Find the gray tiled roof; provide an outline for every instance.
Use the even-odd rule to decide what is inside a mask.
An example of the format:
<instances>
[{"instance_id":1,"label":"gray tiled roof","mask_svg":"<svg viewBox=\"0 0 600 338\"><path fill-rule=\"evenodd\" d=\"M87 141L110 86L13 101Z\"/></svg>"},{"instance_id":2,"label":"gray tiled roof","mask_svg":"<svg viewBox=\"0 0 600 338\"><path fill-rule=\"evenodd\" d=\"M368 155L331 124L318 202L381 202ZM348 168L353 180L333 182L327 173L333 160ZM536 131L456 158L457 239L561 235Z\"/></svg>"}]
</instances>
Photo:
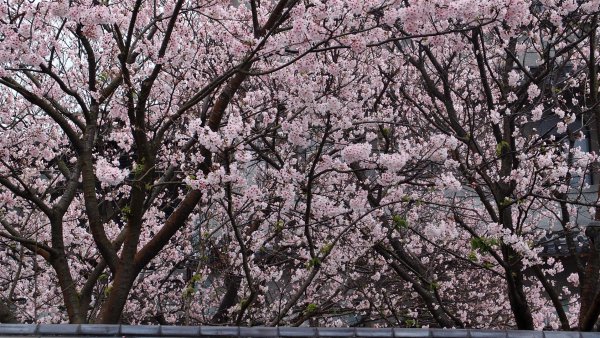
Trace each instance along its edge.
<instances>
[{"instance_id":1,"label":"gray tiled roof","mask_svg":"<svg viewBox=\"0 0 600 338\"><path fill-rule=\"evenodd\" d=\"M326 328L304 327L237 327L215 326L180 326L112 325L90 324L81 325L67 324L41 324L37 325L19 324L0 324L0 337L133 337L257 337L366 337L443 338L561 338L600 338L600 332L592 333L545 331L519 331L454 329L450 330L440 329L370 328Z\"/></svg>"}]
</instances>

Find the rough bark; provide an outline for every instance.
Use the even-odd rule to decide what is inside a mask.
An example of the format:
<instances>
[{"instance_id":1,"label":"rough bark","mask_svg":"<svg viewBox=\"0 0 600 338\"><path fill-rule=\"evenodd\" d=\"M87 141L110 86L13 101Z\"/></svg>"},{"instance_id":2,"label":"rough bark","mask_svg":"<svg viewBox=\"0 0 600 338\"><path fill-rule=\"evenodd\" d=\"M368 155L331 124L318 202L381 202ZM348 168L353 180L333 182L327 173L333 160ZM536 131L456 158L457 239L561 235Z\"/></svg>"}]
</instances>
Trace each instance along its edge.
<instances>
[{"instance_id":1,"label":"rough bark","mask_svg":"<svg viewBox=\"0 0 600 338\"><path fill-rule=\"evenodd\" d=\"M3 298L0 298L0 323L18 323L15 312L14 311L11 302Z\"/></svg>"}]
</instances>

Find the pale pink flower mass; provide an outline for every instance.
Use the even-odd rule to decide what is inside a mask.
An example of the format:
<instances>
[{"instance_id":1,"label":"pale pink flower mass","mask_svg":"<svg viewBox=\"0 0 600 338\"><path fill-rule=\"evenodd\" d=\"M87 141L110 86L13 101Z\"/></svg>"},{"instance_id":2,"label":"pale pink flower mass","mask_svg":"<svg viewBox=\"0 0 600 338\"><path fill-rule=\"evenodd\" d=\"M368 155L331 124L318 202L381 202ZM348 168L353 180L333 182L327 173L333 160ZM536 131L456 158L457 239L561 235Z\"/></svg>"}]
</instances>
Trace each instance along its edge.
<instances>
[{"instance_id":1,"label":"pale pink flower mass","mask_svg":"<svg viewBox=\"0 0 600 338\"><path fill-rule=\"evenodd\" d=\"M112 323L178 325L419 327L572 330L592 331L600 313L599 260L592 259L598 239L599 130L598 0L312 0L308 1L208 0L97 0L0 0L0 320L33 323Z\"/></svg>"}]
</instances>

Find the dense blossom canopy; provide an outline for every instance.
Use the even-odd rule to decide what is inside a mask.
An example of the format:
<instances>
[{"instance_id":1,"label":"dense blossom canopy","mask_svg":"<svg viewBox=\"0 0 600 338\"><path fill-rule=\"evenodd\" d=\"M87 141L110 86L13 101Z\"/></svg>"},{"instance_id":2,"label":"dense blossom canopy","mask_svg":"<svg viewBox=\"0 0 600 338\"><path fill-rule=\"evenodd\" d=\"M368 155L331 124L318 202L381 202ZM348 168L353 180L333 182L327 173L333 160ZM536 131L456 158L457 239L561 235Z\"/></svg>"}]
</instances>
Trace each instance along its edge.
<instances>
[{"instance_id":1,"label":"dense blossom canopy","mask_svg":"<svg viewBox=\"0 0 600 338\"><path fill-rule=\"evenodd\" d=\"M1 0L0 13L0 321L278 325L536 328L592 330L600 313L598 233L586 226L596 215L600 112L598 92L598 0L278 0ZM550 257L544 249L551 233L566 245L560 257Z\"/></svg>"}]
</instances>

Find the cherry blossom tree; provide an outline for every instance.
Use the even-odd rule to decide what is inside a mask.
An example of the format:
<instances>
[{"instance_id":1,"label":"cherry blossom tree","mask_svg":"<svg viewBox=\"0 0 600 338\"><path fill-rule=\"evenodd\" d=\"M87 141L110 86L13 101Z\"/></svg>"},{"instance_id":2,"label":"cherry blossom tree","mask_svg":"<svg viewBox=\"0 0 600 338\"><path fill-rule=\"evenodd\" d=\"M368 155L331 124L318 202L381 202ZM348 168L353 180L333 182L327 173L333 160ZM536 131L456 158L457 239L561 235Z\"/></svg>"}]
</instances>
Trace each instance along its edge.
<instances>
[{"instance_id":1,"label":"cherry blossom tree","mask_svg":"<svg viewBox=\"0 0 600 338\"><path fill-rule=\"evenodd\" d=\"M257 1L41 1L8 0L0 4L0 258L6 267L0 274L0 321L44 322L275 325L367 325L410 326L592 329L598 318L598 253L591 244L587 256L580 255L570 233L578 230L577 212L597 206L597 196L590 201L586 176L597 176L596 155L578 146L588 138L598 146L596 33L598 2L504 0L500 1ZM540 240L551 225L562 229L577 265L575 275L564 276L562 261L541 256ZM536 56L535 68L522 61L526 52Z\"/></svg>"},{"instance_id":2,"label":"cherry blossom tree","mask_svg":"<svg viewBox=\"0 0 600 338\"><path fill-rule=\"evenodd\" d=\"M451 170L442 175L441 183L463 192L445 195L454 222L471 236L469 259L502 274L507 287L506 295L518 327L528 329L539 328L542 323L540 308L552 314L551 325L567 330L577 323L581 329L591 329L598 316L593 304L597 289L597 254L592 246L588 262L581 261L571 234L582 224L576 224L578 208L595 207L597 196L590 201L582 193L586 188L585 176L590 174L595 155L583 152L580 146L591 133L592 142L597 142L597 129L593 127L595 104L593 91L589 92L586 83L593 76L596 20L595 4L567 2L548 4L520 4L507 9L503 30L494 25L481 26L468 32L406 44L396 44L420 84L411 87L399 86L400 97L412 103L411 110L417 110L423 127L432 126L434 131L455 137L462 144L449 154ZM556 222L563 232L571 255L577 259L577 274L569 280L575 285L561 290L552 276L562 269L561 262L552 259L545 261L540 258L540 233ZM433 31L438 22L443 27L446 13L429 12L434 17L428 29ZM533 53L536 59L534 65L525 65L524 52ZM564 299L573 299L570 310L564 311ZM579 293L571 294L577 285L577 279L583 283ZM575 316L579 310L579 320L568 315ZM477 11L486 11L483 4Z\"/></svg>"}]
</instances>

